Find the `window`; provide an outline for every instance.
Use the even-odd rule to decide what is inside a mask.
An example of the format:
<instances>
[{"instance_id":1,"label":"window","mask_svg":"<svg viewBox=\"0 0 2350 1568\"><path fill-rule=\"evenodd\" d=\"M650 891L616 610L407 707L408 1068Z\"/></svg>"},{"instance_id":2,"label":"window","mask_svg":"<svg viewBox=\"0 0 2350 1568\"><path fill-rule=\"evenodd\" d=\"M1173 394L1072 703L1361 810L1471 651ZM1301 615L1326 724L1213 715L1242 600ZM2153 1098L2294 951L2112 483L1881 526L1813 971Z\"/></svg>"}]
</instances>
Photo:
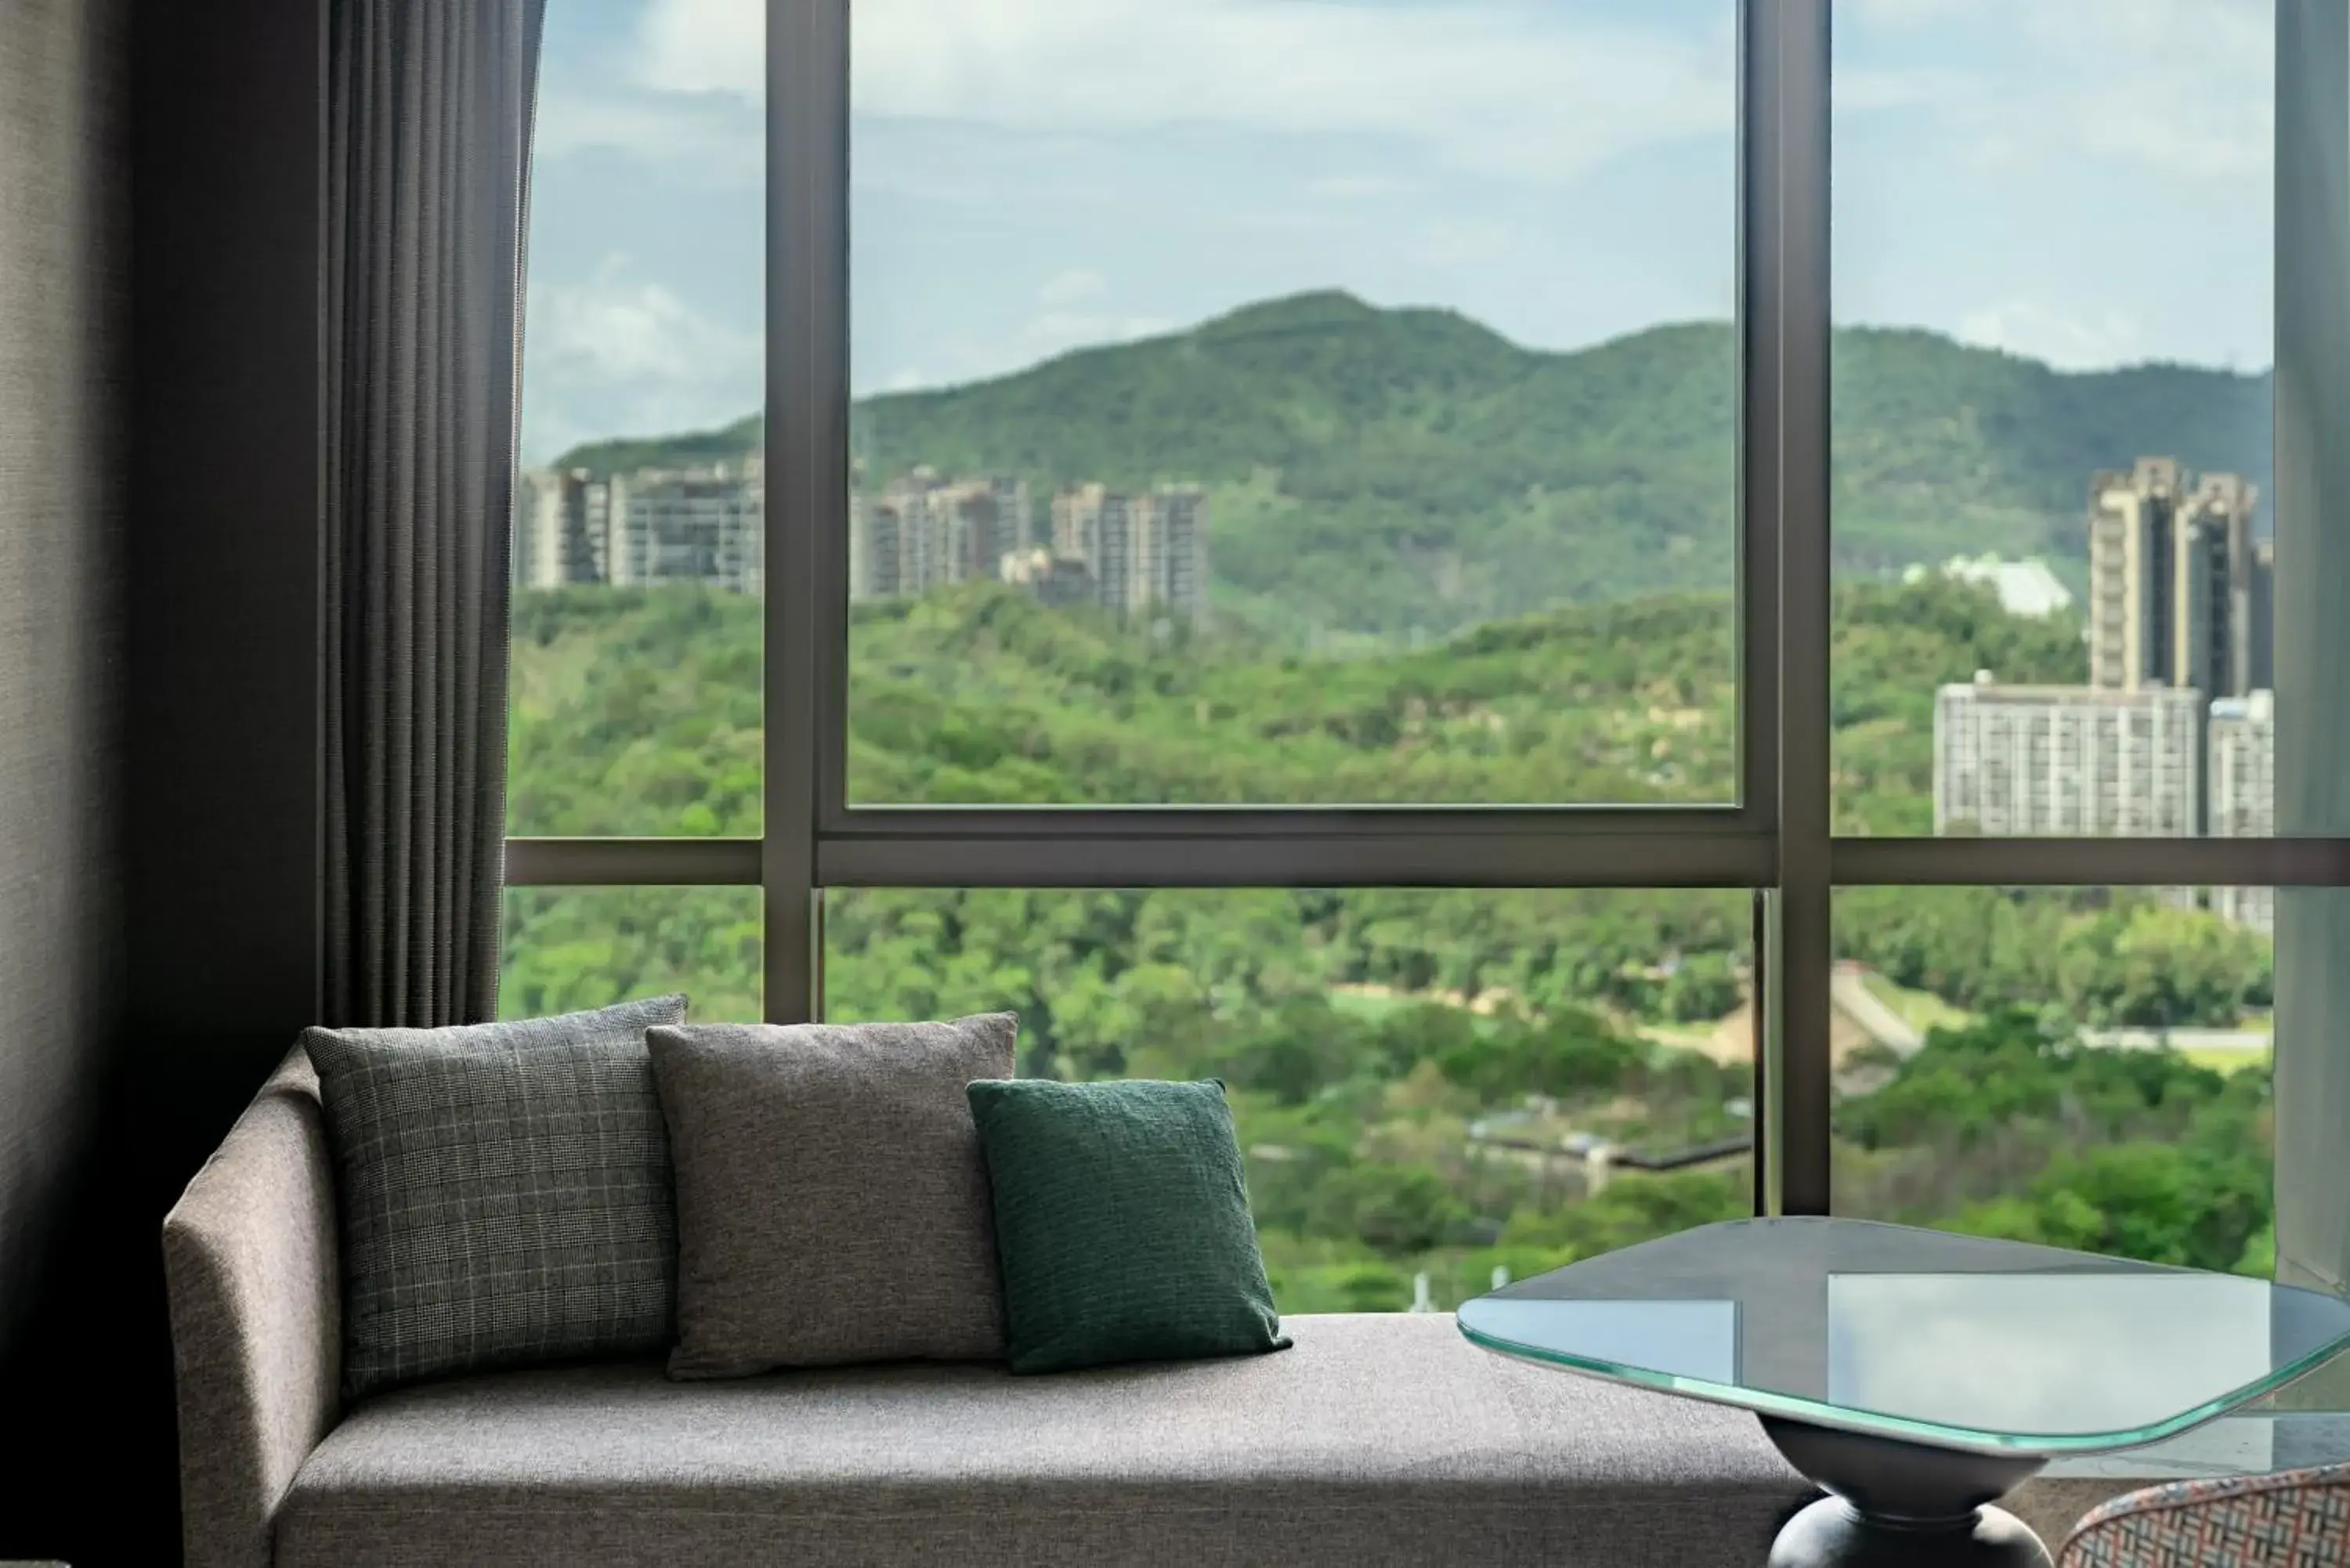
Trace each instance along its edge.
<instances>
[{"instance_id":1,"label":"window","mask_svg":"<svg viewBox=\"0 0 2350 1568\"><path fill-rule=\"evenodd\" d=\"M1222 1078L1232 1104L1267 1266L1283 1311L1403 1311L1419 1300L1443 1310L1492 1287L1497 1270L1522 1278L1592 1252L1752 1210L1753 1088L1750 896L1701 890L1419 891L1357 890L843 890L827 896L826 1012L832 1021L942 1016L1011 1006L1023 1015L1020 1071L1028 1076Z\"/></svg>"},{"instance_id":2,"label":"window","mask_svg":"<svg viewBox=\"0 0 2350 1568\"><path fill-rule=\"evenodd\" d=\"M761 908L755 888L510 888L504 910L499 1011L504 1019L546 1016L673 992L687 993L694 1020L751 1022L761 1018Z\"/></svg>"},{"instance_id":3,"label":"window","mask_svg":"<svg viewBox=\"0 0 2350 1568\"><path fill-rule=\"evenodd\" d=\"M2272 1086L2279 988L2272 940L2276 888L1942 888L1849 890L1837 901L1835 1201L1837 1211L2217 1271L2273 1272L2276 1127Z\"/></svg>"},{"instance_id":4,"label":"window","mask_svg":"<svg viewBox=\"0 0 2350 1568\"><path fill-rule=\"evenodd\" d=\"M764 119L758 74L711 91L726 49L760 50L759 6L680 8L557 5L547 7L532 181L520 425L523 467L514 518L508 824L518 836L757 836L762 822L764 476L760 442L764 360Z\"/></svg>"},{"instance_id":5,"label":"window","mask_svg":"<svg viewBox=\"0 0 2350 1568\"><path fill-rule=\"evenodd\" d=\"M1837 5L1832 368L1837 824L1846 832L1892 835L2260 836L2272 832L2276 539L2272 379L2276 36L2272 5L2143 0L2129 5Z\"/></svg>"},{"instance_id":6,"label":"window","mask_svg":"<svg viewBox=\"0 0 2350 1568\"><path fill-rule=\"evenodd\" d=\"M850 805L1731 802L1736 800L1737 16L1727 0L1648 5L1233 5L1228 0L1005 9L986 0L869 0L851 6L847 794Z\"/></svg>"},{"instance_id":7,"label":"window","mask_svg":"<svg viewBox=\"0 0 2350 1568\"><path fill-rule=\"evenodd\" d=\"M1443 1304L1507 1268L1672 1228L1711 1202L2025 1229L2139 1254L2171 1245L2091 1227L2097 1188L2149 1146L2230 1148L2228 1179L2172 1190L2196 1261L2350 1284L2335 973L2350 973L2350 754L2329 722L2350 656L2339 538L2350 518L2350 328L2346 315L2350 18L2256 0L1904 5L1830 0L982 5L979 0L624 0L550 18L524 414L536 462L598 442L632 507L640 472L684 541L728 536L744 548L672 556L684 580L518 587L508 1006L526 1010L673 983L730 1013L846 1018L1018 1007L1032 1073L1222 1072L1233 1085L1285 1304ZM1486 1157L1517 1117L1635 1149L1749 1140L1697 1174ZM1984 1142L1980 1099L2030 1102ZM2270 1011L2273 1079L2242 1045Z\"/></svg>"}]
</instances>

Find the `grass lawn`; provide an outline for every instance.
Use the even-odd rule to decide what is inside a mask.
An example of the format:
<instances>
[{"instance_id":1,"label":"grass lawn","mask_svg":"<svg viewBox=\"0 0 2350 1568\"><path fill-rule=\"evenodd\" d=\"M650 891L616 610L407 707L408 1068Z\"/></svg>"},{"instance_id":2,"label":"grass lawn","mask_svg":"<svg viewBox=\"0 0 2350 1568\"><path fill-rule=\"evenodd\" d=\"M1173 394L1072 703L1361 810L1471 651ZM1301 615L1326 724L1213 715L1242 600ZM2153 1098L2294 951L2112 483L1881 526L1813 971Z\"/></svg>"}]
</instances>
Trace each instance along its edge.
<instances>
[{"instance_id":1,"label":"grass lawn","mask_svg":"<svg viewBox=\"0 0 2350 1568\"><path fill-rule=\"evenodd\" d=\"M1974 1022L1974 1015L1928 992L1903 987L1873 970L1863 980L1867 991L1922 1034L1934 1027L1960 1028Z\"/></svg>"},{"instance_id":2,"label":"grass lawn","mask_svg":"<svg viewBox=\"0 0 2350 1568\"><path fill-rule=\"evenodd\" d=\"M2180 1054L2193 1064L2225 1074L2230 1074L2256 1065L2265 1069L2272 1064L2272 1052L2268 1050L2246 1050L2203 1047L2185 1048Z\"/></svg>"}]
</instances>

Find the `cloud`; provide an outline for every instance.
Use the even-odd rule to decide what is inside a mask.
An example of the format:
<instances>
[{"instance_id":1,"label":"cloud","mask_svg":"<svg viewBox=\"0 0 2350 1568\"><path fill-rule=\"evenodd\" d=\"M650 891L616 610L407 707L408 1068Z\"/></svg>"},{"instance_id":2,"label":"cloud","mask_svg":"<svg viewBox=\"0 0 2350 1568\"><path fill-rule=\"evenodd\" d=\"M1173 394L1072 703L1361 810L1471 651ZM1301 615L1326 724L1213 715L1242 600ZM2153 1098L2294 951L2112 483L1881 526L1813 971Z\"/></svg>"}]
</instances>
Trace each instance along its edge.
<instances>
[{"instance_id":1,"label":"cloud","mask_svg":"<svg viewBox=\"0 0 2350 1568\"><path fill-rule=\"evenodd\" d=\"M733 328L695 309L663 283L638 276L629 256L616 252L603 257L589 278L572 285L541 285L531 288L525 318L525 364L522 394L525 452L532 461L545 461L577 440L623 430L650 432L691 428L732 419L760 401L764 348L757 327Z\"/></svg>"},{"instance_id":2,"label":"cloud","mask_svg":"<svg viewBox=\"0 0 2350 1568\"><path fill-rule=\"evenodd\" d=\"M1838 109L1928 106L1941 118L1922 127L1929 134L1955 135L1971 162L2015 173L2064 172L2067 155L2136 167L2170 178L2215 182L2262 179L2272 161L2274 23L2269 0L1866 0L1856 8L1857 27L1838 45ZM1892 67L1879 49L1935 55L1943 62L1930 67ZM1846 79L1866 74L1876 79L1866 91Z\"/></svg>"},{"instance_id":3,"label":"cloud","mask_svg":"<svg viewBox=\"0 0 2350 1568\"><path fill-rule=\"evenodd\" d=\"M1202 127L1260 135L1369 136L1409 140L1461 169L1510 178L1568 179L1638 147L1690 137L1728 136L1735 121L1735 41L1727 6L1718 26L1694 27L1571 18L1531 0L1419 0L1373 6L1319 0L858 0L852 42L853 101L858 116L887 119L944 120L1014 131L1117 135ZM639 32L642 83L668 92L755 94L764 84L758 0L652 0Z\"/></svg>"},{"instance_id":4,"label":"cloud","mask_svg":"<svg viewBox=\"0 0 2350 1568\"><path fill-rule=\"evenodd\" d=\"M725 98L684 98L655 92L582 73L555 75L541 92L535 129L535 155L552 159L588 151L611 151L662 164L664 179L756 189L763 184L765 155L764 122L754 107Z\"/></svg>"},{"instance_id":5,"label":"cloud","mask_svg":"<svg viewBox=\"0 0 2350 1568\"><path fill-rule=\"evenodd\" d=\"M2149 358L2149 345L2142 323L2127 312L2110 309L2088 315L2057 308L2033 299L2004 301L1969 311L1960 319L1956 335L1962 342L2037 358L2059 369L2089 369L2142 361Z\"/></svg>"},{"instance_id":6,"label":"cloud","mask_svg":"<svg viewBox=\"0 0 2350 1568\"><path fill-rule=\"evenodd\" d=\"M753 97L764 95L766 0L650 0L640 18L637 38L639 78L645 85L659 90L683 92L723 92Z\"/></svg>"}]
</instances>

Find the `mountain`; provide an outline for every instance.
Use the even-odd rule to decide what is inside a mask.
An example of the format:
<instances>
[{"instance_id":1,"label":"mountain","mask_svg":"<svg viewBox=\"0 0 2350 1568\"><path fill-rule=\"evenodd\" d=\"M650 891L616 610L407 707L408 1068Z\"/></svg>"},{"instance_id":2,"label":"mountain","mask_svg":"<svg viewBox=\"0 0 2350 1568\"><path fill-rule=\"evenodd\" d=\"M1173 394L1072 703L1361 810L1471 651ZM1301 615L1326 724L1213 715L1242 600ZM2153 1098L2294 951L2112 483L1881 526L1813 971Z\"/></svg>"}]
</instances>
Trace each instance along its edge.
<instances>
[{"instance_id":1,"label":"mountain","mask_svg":"<svg viewBox=\"0 0 2350 1568\"><path fill-rule=\"evenodd\" d=\"M862 400L852 411L851 440L870 484L923 462L949 472L1012 472L1029 476L1040 499L1064 482L1198 480L1211 493L1214 594L1221 612L1277 635L1407 638L1563 604L1728 585L1733 566L1737 340L1725 323L1668 325L1571 353L1525 349L1454 311L1381 308L1326 291L1254 305L1170 337L1076 351L996 381ZM2079 374L1915 329L1847 328L1833 340L1835 560L1839 572L1867 575L1988 550L2076 561L2085 553L2081 514L2090 475L2150 453L2175 455L2193 468L2242 472L2269 488L2268 378L2168 364ZM598 469L723 455L757 441L756 416L715 433L583 446L563 461Z\"/></svg>"}]
</instances>

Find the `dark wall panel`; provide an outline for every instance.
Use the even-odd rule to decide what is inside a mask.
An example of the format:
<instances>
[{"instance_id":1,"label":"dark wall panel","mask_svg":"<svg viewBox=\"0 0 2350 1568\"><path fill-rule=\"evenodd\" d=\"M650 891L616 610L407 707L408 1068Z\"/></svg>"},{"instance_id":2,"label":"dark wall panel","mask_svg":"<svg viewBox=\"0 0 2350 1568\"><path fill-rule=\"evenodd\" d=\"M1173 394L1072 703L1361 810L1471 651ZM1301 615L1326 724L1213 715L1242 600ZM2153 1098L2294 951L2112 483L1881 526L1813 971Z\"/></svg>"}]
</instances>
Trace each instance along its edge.
<instances>
[{"instance_id":1,"label":"dark wall panel","mask_svg":"<svg viewBox=\"0 0 2350 1568\"><path fill-rule=\"evenodd\" d=\"M129 203L122 508L120 614L91 624L120 628L120 784L109 791L99 764L82 809L113 819L122 876L114 910L120 948L89 1017L116 1041L100 1077L78 1057L60 1101L91 1111L97 1130L84 1158L69 1155L66 1264L30 1302L5 1427L36 1442L0 1484L0 1557L59 1556L82 1568L176 1560L176 1444L159 1243L161 1216L316 1007L318 981L318 369L324 0L204 0L203 5L122 5L110 69L128 86L122 115ZM94 13L88 0L12 0L0 59L19 45L27 14L57 32ZM36 566L36 592L57 597L68 582L65 566ZM80 614L59 603L36 639L60 639ZM52 170L68 191L90 184L88 171ZM71 1013L57 981L43 1023ZM0 804L0 867L16 827ZM24 1036L1 1000L0 1040ZM70 768L52 782L78 796L86 786ZM71 847L57 850L57 876L77 876ZM21 232L9 201L0 246Z\"/></svg>"},{"instance_id":2,"label":"dark wall panel","mask_svg":"<svg viewBox=\"0 0 2350 1568\"><path fill-rule=\"evenodd\" d=\"M121 989L118 940L122 892L114 811L120 767L122 310L125 178L120 123L123 82L116 7L83 0L18 0L0 27L0 1351L12 1364L31 1352L36 1307L51 1285L76 1183L89 1160Z\"/></svg>"}]
</instances>

